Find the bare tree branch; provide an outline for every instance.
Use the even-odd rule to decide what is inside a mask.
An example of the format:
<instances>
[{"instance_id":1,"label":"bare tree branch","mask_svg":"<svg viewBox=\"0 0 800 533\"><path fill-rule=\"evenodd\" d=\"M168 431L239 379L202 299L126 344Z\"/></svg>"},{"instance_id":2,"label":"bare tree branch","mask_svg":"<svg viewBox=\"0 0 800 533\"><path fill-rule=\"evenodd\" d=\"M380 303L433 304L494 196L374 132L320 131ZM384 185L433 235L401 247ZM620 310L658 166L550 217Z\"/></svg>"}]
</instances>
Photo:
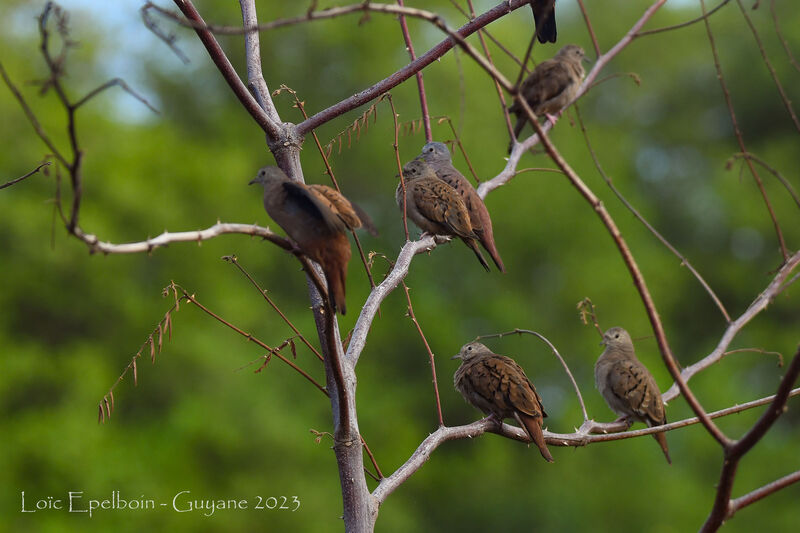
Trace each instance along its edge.
<instances>
[{"instance_id":1,"label":"bare tree branch","mask_svg":"<svg viewBox=\"0 0 800 533\"><path fill-rule=\"evenodd\" d=\"M735 320L729 324L716 347L711 353L699 361L684 368L681 372L682 379L687 382L697 373L711 366L723 357L728 347L740 330L771 303L777 295L781 293L786 287L784 283L800 262L800 250L793 255L789 259L778 272L763 292L748 306L747 310ZM667 402L678 396L679 392L677 384L673 384L662 396L663 400Z\"/></svg>"},{"instance_id":2,"label":"bare tree branch","mask_svg":"<svg viewBox=\"0 0 800 533\"><path fill-rule=\"evenodd\" d=\"M440 427L423 441L405 463L389 476L384 478L372 494L379 504L423 466L438 447L448 441L462 439L473 439L485 433L490 432L525 443L529 442L527 434L520 428L506 424L499 425L495 419L487 417L467 425L451 427ZM628 427L623 421L610 424L600 424L588 419L574 434L561 434L543 431L547 443L554 446L583 447L593 443L634 438L688 426L699 422L698 417L695 417L660 426L632 431L623 431ZM711 418L723 417L766 404L775 400L775 395L707 414ZM790 396L800 395L800 387L791 391ZM595 433L604 430L619 431L615 433Z\"/></svg>"},{"instance_id":3,"label":"bare tree branch","mask_svg":"<svg viewBox=\"0 0 800 533\"><path fill-rule=\"evenodd\" d=\"M701 7L704 17L704 21L717 75L724 97L732 123L733 128L739 147L741 153L748 153L738 122L729 90L723 74L721 64L714 37L707 15L705 0L700 0ZM753 163L750 159L745 159L756 184L760 191L766 207L773 224L780 247L784 264L788 259L789 253L779 224L761 179Z\"/></svg>"},{"instance_id":4,"label":"bare tree branch","mask_svg":"<svg viewBox=\"0 0 800 533\"><path fill-rule=\"evenodd\" d=\"M254 98L241 80L214 36L209 30L205 28L205 23L191 0L174 0L178 7L188 19L203 25L195 28L196 33L223 77L242 105L250 114L259 126L267 132L270 138L276 139L280 137L283 131L279 126L278 122L265 111ZM254 54L258 51L251 48L247 51ZM249 38L248 43L253 44L253 39ZM255 38L256 46L259 40ZM250 61L248 61L248 70L250 67Z\"/></svg>"},{"instance_id":5,"label":"bare tree branch","mask_svg":"<svg viewBox=\"0 0 800 533\"><path fill-rule=\"evenodd\" d=\"M31 176L39 172L43 167L51 165L51 161L45 161L37 166L37 167L24 175L0 185L0 190L11 186L26 179Z\"/></svg>"},{"instance_id":6,"label":"bare tree branch","mask_svg":"<svg viewBox=\"0 0 800 533\"><path fill-rule=\"evenodd\" d=\"M747 433L740 439L724 447L724 457L713 508L700 531L704 533L716 531L720 528L726 519L730 518L737 509L732 507L731 495L736 474L740 460L766 433L783 412L795 382L800 374L800 346L780 383L777 392L769 407Z\"/></svg>"}]
</instances>

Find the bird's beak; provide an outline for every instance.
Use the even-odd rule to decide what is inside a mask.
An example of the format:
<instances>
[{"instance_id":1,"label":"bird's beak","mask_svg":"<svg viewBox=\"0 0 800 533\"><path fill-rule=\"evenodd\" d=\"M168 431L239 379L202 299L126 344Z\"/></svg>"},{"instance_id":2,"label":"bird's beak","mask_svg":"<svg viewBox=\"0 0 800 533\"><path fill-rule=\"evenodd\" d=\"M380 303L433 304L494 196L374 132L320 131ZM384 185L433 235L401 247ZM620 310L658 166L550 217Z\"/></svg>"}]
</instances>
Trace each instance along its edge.
<instances>
[{"instance_id":1,"label":"bird's beak","mask_svg":"<svg viewBox=\"0 0 800 533\"><path fill-rule=\"evenodd\" d=\"M257 178L255 178L251 180L248 184L249 185L251 185L257 183Z\"/></svg>"},{"instance_id":2,"label":"bird's beak","mask_svg":"<svg viewBox=\"0 0 800 533\"><path fill-rule=\"evenodd\" d=\"M604 339L598 344L601 346L607 345L606 344L606 340Z\"/></svg>"},{"instance_id":3,"label":"bird's beak","mask_svg":"<svg viewBox=\"0 0 800 533\"><path fill-rule=\"evenodd\" d=\"M587 56L584 56L582 59L582 61L588 63L592 63L591 59Z\"/></svg>"},{"instance_id":4,"label":"bird's beak","mask_svg":"<svg viewBox=\"0 0 800 533\"><path fill-rule=\"evenodd\" d=\"M458 359L462 359L462 357L460 353L454 355L450 358L451 360Z\"/></svg>"}]
</instances>

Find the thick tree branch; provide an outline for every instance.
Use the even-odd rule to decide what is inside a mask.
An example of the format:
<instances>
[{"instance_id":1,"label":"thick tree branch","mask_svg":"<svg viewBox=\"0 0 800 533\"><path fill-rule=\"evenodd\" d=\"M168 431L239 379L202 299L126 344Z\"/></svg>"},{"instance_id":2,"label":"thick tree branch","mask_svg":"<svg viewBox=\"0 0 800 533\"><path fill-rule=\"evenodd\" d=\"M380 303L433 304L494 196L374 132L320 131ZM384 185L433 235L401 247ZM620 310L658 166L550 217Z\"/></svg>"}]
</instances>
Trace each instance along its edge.
<instances>
[{"instance_id":1,"label":"thick tree branch","mask_svg":"<svg viewBox=\"0 0 800 533\"><path fill-rule=\"evenodd\" d=\"M149 253L154 249L178 242L201 242L225 234L241 234L261 237L270 241L288 251L293 251L293 245L286 239L273 232L268 228L255 225L232 223L218 223L204 230L187 231L170 233L165 232L156 237L137 242L118 244L100 240L96 235L84 233L80 228L75 228L74 235L88 245L91 253L115 254L142 253Z\"/></svg>"},{"instance_id":2,"label":"thick tree branch","mask_svg":"<svg viewBox=\"0 0 800 533\"><path fill-rule=\"evenodd\" d=\"M177 6L188 19L198 23L203 27L194 27L197 34L212 60L240 102L257 123L271 138L276 139L281 136L282 131L278 124L259 104L250 93L231 64L212 32L205 28L205 23L191 0L174 0ZM250 64L248 60L248 69Z\"/></svg>"},{"instance_id":3,"label":"thick tree branch","mask_svg":"<svg viewBox=\"0 0 800 533\"><path fill-rule=\"evenodd\" d=\"M405 463L389 476L384 478L372 494L379 505L393 492L425 464L438 447L448 441L462 439L473 439L489 432L528 444L529 438L525 431L518 427L505 424L499 425L495 419L487 417L470 424L452 427L440 427L423 441ZM699 422L698 417L695 417L660 426L632 431L624 431L628 425L621 421L609 424L602 424L589 420L584 422L578 430L570 434L561 434L543 431L547 443L554 446L573 447L583 447L594 443L633 438L693 425ZM741 412L774 401L776 396L770 396L708 414L709 418L717 418ZM800 395L800 388L790 391L790 396ZM619 431L616 433L596 433L602 431Z\"/></svg>"},{"instance_id":4,"label":"thick tree branch","mask_svg":"<svg viewBox=\"0 0 800 533\"><path fill-rule=\"evenodd\" d=\"M799 347L780 384L777 392L769 407L747 433L739 440L731 443L724 448L724 458L714 504L708 517L700 531L704 533L717 531L722 525L726 519L730 518L738 508L732 508L731 495L736 474L740 460L765 434L783 412L795 382L800 374L800 349Z\"/></svg>"},{"instance_id":5,"label":"thick tree branch","mask_svg":"<svg viewBox=\"0 0 800 533\"><path fill-rule=\"evenodd\" d=\"M620 41L605 54L600 55L587 75L573 102L577 100L590 89L594 81L607 64L634 40L641 29L667 0L656 0L644 13ZM516 174L515 170L523 154L540 142L540 131L547 132L552 128L552 124L547 120L543 125L536 129L536 133L523 141L514 143L506 165L502 171L495 177L482 183L478 188L478 193L484 200L488 193L510 181Z\"/></svg>"},{"instance_id":6,"label":"thick tree branch","mask_svg":"<svg viewBox=\"0 0 800 533\"><path fill-rule=\"evenodd\" d=\"M344 100L312 116L307 120L298 125L298 133L303 134L334 118L358 107L376 98L409 78L437 59L441 57L457 43L453 37L448 37L421 56L390 76ZM510 12L528 3L526 0L509 0L498 5L467 23L455 32L462 39ZM405 14L410 16L409 12L405 10ZM390 6L398 9L400 6ZM432 16L438 20L438 16Z\"/></svg>"},{"instance_id":7,"label":"thick tree branch","mask_svg":"<svg viewBox=\"0 0 800 533\"><path fill-rule=\"evenodd\" d=\"M382 302L393 290L397 288L408 273L412 258L417 254L432 251L440 242L446 242L449 238L438 236L431 236L426 234L419 241L406 241L391 270L384 280L372 290L364 304L352 332L347 351L346 358L352 361L352 366L356 365L366 342L367 337L373 321Z\"/></svg>"}]
</instances>

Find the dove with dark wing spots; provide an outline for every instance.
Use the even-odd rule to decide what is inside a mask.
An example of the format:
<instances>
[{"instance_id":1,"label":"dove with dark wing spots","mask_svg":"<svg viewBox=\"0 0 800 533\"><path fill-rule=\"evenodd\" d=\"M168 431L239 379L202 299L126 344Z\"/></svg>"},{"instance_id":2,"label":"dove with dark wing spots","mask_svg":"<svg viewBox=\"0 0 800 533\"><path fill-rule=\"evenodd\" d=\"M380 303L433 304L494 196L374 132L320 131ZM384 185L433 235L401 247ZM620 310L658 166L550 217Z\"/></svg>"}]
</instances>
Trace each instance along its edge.
<instances>
[{"instance_id":1,"label":"dove with dark wing spots","mask_svg":"<svg viewBox=\"0 0 800 533\"><path fill-rule=\"evenodd\" d=\"M505 268L495 244L492 222L485 204L469 181L453 166L451 155L446 145L440 142L431 142L423 146L421 153L416 159L422 159L432 167L437 177L449 185L458 192L467 208L471 224L479 242L489 253L499 270L505 273Z\"/></svg>"},{"instance_id":2,"label":"dove with dark wing spots","mask_svg":"<svg viewBox=\"0 0 800 533\"><path fill-rule=\"evenodd\" d=\"M595 384L610 408L617 414L645 423L650 427L667 424L664 406L659 389L652 375L636 356L631 338L627 331L619 327L615 327L608 330L603 337L604 350L595 364ZM672 464L664 432L652 434L662 449L667 461Z\"/></svg>"},{"instance_id":3,"label":"dove with dark wing spots","mask_svg":"<svg viewBox=\"0 0 800 533\"><path fill-rule=\"evenodd\" d=\"M415 223L420 229L431 234L458 237L472 250L484 268L489 272L489 266L479 249L476 240L477 236L472 227L467 209L458 193L446 183L438 179L432 167L422 160L412 160L403 167L403 174L405 182L405 197L407 217ZM403 197L402 184L398 184L395 196L398 207L403 210Z\"/></svg>"},{"instance_id":4,"label":"dove with dark wing spots","mask_svg":"<svg viewBox=\"0 0 800 533\"><path fill-rule=\"evenodd\" d=\"M541 398L522 368L511 358L493 353L489 348L478 342L472 342L463 346L458 354L452 357L461 359L461 364L454 374L454 385L467 402L489 415L493 415L501 421L506 418L514 418L526 432L531 441L536 444L542 456L549 462L554 462L545 442L542 430L543 418L547 416L542 406Z\"/></svg>"}]
</instances>

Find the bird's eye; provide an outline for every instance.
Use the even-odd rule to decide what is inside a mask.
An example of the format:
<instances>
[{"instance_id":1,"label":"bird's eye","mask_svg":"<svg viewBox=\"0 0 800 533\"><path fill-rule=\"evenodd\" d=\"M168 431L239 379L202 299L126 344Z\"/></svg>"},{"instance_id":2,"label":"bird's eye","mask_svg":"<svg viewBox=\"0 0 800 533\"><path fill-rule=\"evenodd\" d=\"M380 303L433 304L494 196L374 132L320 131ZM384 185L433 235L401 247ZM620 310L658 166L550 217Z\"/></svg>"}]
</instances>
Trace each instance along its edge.
<instances>
[{"instance_id":1,"label":"bird's eye","mask_svg":"<svg viewBox=\"0 0 800 533\"><path fill-rule=\"evenodd\" d=\"M615 338L619 338L619 334L615 334Z\"/></svg>"}]
</instances>

